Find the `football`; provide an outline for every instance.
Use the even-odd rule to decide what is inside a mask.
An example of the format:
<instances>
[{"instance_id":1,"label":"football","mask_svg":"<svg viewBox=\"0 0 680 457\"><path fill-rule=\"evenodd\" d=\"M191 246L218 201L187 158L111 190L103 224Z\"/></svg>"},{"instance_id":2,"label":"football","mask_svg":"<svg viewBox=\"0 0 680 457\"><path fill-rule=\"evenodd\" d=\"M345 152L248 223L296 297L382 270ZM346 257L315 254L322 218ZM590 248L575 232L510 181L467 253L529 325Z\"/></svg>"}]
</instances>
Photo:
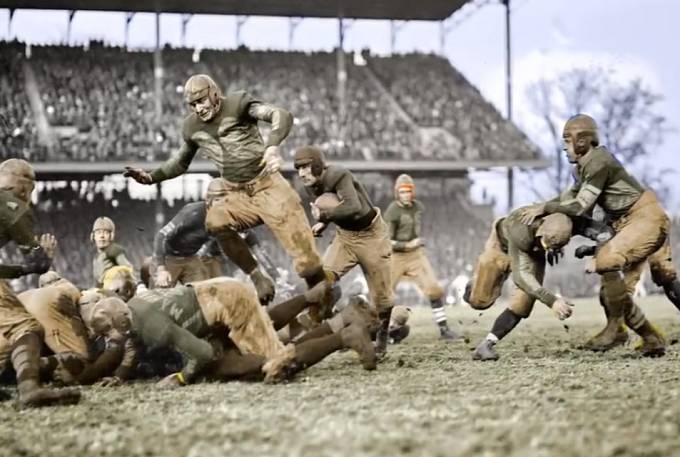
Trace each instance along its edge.
<instances>
[{"instance_id":1,"label":"football","mask_svg":"<svg viewBox=\"0 0 680 457\"><path fill-rule=\"evenodd\" d=\"M338 194L332 193L325 193L316 198L314 204L322 211L326 211L330 209L334 209L336 207L340 204L340 200L337 195Z\"/></svg>"}]
</instances>

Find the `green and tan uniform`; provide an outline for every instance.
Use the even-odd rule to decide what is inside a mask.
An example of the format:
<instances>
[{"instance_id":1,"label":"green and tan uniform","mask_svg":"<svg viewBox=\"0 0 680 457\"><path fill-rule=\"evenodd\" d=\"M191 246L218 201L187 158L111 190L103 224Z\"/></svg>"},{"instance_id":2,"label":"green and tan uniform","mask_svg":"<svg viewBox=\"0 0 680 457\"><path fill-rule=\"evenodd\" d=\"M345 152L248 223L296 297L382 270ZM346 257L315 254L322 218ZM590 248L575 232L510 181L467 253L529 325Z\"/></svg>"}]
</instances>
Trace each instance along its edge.
<instances>
[{"instance_id":1,"label":"green and tan uniform","mask_svg":"<svg viewBox=\"0 0 680 457\"><path fill-rule=\"evenodd\" d=\"M599 274L614 271L625 271L626 285L631 294L639 279L644 261L649 261L653 279L660 286L676 279L677 273L671 259L671 252L668 237L671 222L653 192L644 189L636 179L626 172L623 166L606 148L598 146L579 158L576 169L578 177L576 183L559 197L546 203L545 212L549 214L558 212L572 216L588 214L597 203L611 219L616 234L596 254L596 270Z\"/></svg>"},{"instance_id":2,"label":"green and tan uniform","mask_svg":"<svg viewBox=\"0 0 680 457\"><path fill-rule=\"evenodd\" d=\"M194 112L186 118L182 129L183 143L177 154L151 173L154 183L176 177L186 172L197 151L215 164L229 192L215 200L208 211L205 225L209 232L216 233L225 228L240 231L262 224L266 224L293 258L296 271L302 276L309 275L321 269L321 259L316 249L313 236L305 215L299 196L280 173L265 174L263 156L267 146L279 146L288 134L293 124L293 116L283 109L259 102L243 91L228 93L221 101L220 108L215 117L204 123ZM272 130L265 144L257 126L258 120L272 122Z\"/></svg>"},{"instance_id":3,"label":"green and tan uniform","mask_svg":"<svg viewBox=\"0 0 680 457\"><path fill-rule=\"evenodd\" d=\"M365 275L372 303L380 311L393 306L394 298L391 282L391 261L392 251L388 236L387 227L381 216L379 209L374 207L363 185L355 179L350 171L340 166L332 165L325 168L316 185L308 189L317 197L325 193L336 193L341 203L334 208L323 212L320 221L326 223L332 222L337 225L336 234L324 256L324 269L332 272L337 278L341 278L356 266L360 265Z\"/></svg>"},{"instance_id":4,"label":"green and tan uniform","mask_svg":"<svg viewBox=\"0 0 680 457\"><path fill-rule=\"evenodd\" d=\"M260 304L254 287L229 278L215 278L190 285L181 285L168 289L153 289L138 294L127 303L132 315L132 329L138 341L151 348L173 348L185 356L186 364L182 372L185 381L190 382L205 364L215 359L219 355L205 338L210 330L226 328L230 339L242 353L262 356L269 360L284 356L286 350L279 340L266 311ZM126 357L128 363L133 362L135 357Z\"/></svg>"},{"instance_id":5,"label":"green and tan uniform","mask_svg":"<svg viewBox=\"0 0 680 457\"><path fill-rule=\"evenodd\" d=\"M466 300L474 309L486 309L492 306L501 293L502 286L511 272L516 288L512 294L508 308L517 316L525 318L530 315L536 299L551 307L557 297L542 285L545 269L545 251L536 240L536 232L541 223L540 219L529 226L522 223L521 216L523 208L518 208L505 217L494 222L491 232L479 257L473 273L473 279L469 289L466 293Z\"/></svg>"},{"instance_id":6,"label":"green and tan uniform","mask_svg":"<svg viewBox=\"0 0 680 457\"><path fill-rule=\"evenodd\" d=\"M96 257L92 260L93 276L97 287L102 287L105 273L111 268L117 266L125 266L131 269L133 268L131 263L127 258L125 249L117 243L112 243L104 251L98 251Z\"/></svg>"},{"instance_id":7,"label":"green and tan uniform","mask_svg":"<svg viewBox=\"0 0 680 457\"><path fill-rule=\"evenodd\" d=\"M8 360L15 342L24 335L32 332L41 333L42 329L38 322L26 309L5 280L19 277L32 272L44 272L49 268L50 262L36 240L34 232L34 218L33 213L29 206L9 192L4 190L0 190L0 248L13 240L25 255L26 265L0 265L0 372Z\"/></svg>"},{"instance_id":8,"label":"green and tan uniform","mask_svg":"<svg viewBox=\"0 0 680 457\"><path fill-rule=\"evenodd\" d=\"M421 291L427 296L430 301L442 299L445 292L437 280L432 267L426 256L424 248L420 246L410 249L406 248L406 243L416 238L420 238L422 217L425 207L421 202L414 200L412 205L408 206L402 204L397 201L393 201L386 210L384 217L389 229L389 233L392 244L393 253L392 258L392 285L393 289L402 279L414 282Z\"/></svg>"}]
</instances>

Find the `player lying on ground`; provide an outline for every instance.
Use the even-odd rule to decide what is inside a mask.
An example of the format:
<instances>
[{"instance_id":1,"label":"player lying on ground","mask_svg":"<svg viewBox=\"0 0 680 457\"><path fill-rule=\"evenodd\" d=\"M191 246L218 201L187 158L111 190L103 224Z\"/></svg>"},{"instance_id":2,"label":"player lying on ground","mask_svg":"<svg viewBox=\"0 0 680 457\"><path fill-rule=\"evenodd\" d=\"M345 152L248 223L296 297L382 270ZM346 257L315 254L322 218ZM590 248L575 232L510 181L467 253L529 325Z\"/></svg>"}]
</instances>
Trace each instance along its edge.
<instances>
[{"instance_id":1,"label":"player lying on ground","mask_svg":"<svg viewBox=\"0 0 680 457\"><path fill-rule=\"evenodd\" d=\"M99 300L89 311L90 318L86 322L91 331L110 340L120 340L127 335L132 345L126 344L133 356L126 354L125 369L117 371L125 379L131 377L135 368L135 352L139 352L142 346L149 348L169 347L183 354L187 362L182 370L167 377L159 384L164 387L176 386L194 381L200 377L223 380L247 377L256 377L277 380L289 377L296 372L319 361L332 352L345 348L352 348L358 352L365 368L375 369L375 353L369 337L370 326L375 319L365 302L357 302L304 336L293 345L285 347L276 337L275 328L281 328L306 308L322 299L328 292L326 283L321 283L304 294L272 307L267 316L249 286L228 278L217 278L171 289L157 289L141 293L131 299L127 304L118 298L110 297ZM274 352L274 357L267 357L267 352Z\"/></svg>"},{"instance_id":2,"label":"player lying on ground","mask_svg":"<svg viewBox=\"0 0 680 457\"><path fill-rule=\"evenodd\" d=\"M545 214L588 215L596 204L603 209L615 232L614 236L600 247L586 268L586 272L595 272L601 275L601 293L606 308L607 322L605 328L591 339L586 346L593 350L607 350L625 341L623 322L643 338L642 354L652 356L665 353L665 339L636 309L633 299L634 289L639 280L645 261L649 262L653 280L658 285L662 287L675 306L680 310L680 282L677 277L677 272L672 262L669 240L670 220L652 191L643 187L604 146L600 145L597 125L591 117L579 113L566 122L563 132L566 153L570 163L575 164L577 182L557 198L524 209L523 221L527 224L532 224L535 218Z\"/></svg>"}]
</instances>

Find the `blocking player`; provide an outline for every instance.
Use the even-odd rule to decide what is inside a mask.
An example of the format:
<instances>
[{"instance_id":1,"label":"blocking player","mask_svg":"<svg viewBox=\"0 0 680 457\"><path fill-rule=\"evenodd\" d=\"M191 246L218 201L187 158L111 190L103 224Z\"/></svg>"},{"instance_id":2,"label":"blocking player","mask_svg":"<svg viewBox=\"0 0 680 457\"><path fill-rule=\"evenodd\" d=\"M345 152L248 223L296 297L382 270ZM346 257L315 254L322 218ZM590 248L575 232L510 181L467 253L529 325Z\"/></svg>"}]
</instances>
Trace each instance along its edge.
<instances>
[{"instance_id":1,"label":"blocking player","mask_svg":"<svg viewBox=\"0 0 680 457\"><path fill-rule=\"evenodd\" d=\"M643 187L600 142L596 123L590 116L578 114L567 121L563 130L563 139L568 160L576 166L577 182L560 196L552 200L525 208L523 221L530 225L535 218L545 214L563 214L574 216L588 214L596 204L601 207L612 224L616 235L601 246L586 267L586 272L595 272L601 275L603 296L607 317L607 326L587 343L586 347L593 350L607 350L622 342L620 336L624 322L641 336L643 341L642 354L652 356L662 355L665 351L665 339L639 311L633 300L634 289L640 277L645 261L649 262L653 280L658 285L662 287L673 304L680 309L680 282L677 277L677 272L672 262L669 240L670 220L653 192Z\"/></svg>"}]
</instances>

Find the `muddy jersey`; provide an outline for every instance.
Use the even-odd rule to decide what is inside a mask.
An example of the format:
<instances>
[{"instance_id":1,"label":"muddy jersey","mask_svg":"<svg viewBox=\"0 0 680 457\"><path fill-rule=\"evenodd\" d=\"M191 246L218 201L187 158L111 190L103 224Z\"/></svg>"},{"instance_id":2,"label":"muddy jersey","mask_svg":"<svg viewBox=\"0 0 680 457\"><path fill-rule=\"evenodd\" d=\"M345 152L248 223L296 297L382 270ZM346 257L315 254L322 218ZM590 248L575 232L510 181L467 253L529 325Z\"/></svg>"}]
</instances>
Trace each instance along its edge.
<instances>
[{"instance_id":1,"label":"muddy jersey","mask_svg":"<svg viewBox=\"0 0 680 457\"><path fill-rule=\"evenodd\" d=\"M579 159L576 168L576 183L561 196L546 203L545 212L549 214L558 212L570 215L579 215L588 214L596 204L602 207L609 217L617 218L627 213L630 208L634 205L645 190L637 180L626 171L621 163L602 145L591 150Z\"/></svg>"},{"instance_id":2,"label":"muddy jersey","mask_svg":"<svg viewBox=\"0 0 680 457\"><path fill-rule=\"evenodd\" d=\"M390 238L393 242L393 250L398 251L403 251L407 242L420 237L422 216L425 207L421 202L414 200L412 205L408 206L400 204L398 201L393 201L388 207L383 217L389 228L389 232Z\"/></svg>"},{"instance_id":3,"label":"muddy jersey","mask_svg":"<svg viewBox=\"0 0 680 457\"><path fill-rule=\"evenodd\" d=\"M5 190L0 190L0 248L11 241L15 242L25 256L26 264L20 265L0 264L0 278L15 278L26 274L26 266L30 264L46 265L43 272L48 269L51 262L37 242L34 231L34 215L29 205L17 198L11 193Z\"/></svg>"},{"instance_id":4,"label":"muddy jersey","mask_svg":"<svg viewBox=\"0 0 680 457\"><path fill-rule=\"evenodd\" d=\"M232 182L247 182L258 176L264 168L263 157L266 147L280 144L288 134L292 126L292 115L286 111L260 102L254 99L245 91L235 91L222 98L220 108L215 117L207 122L202 121L198 115L191 113L184 121L182 129L183 143L177 154L151 173L154 182L158 182L178 176L186 171L197 152L214 164L222 177ZM266 144L263 140L258 127L258 118L252 116L251 105L257 105L262 108L263 112L259 119L272 122L272 129Z\"/></svg>"},{"instance_id":5,"label":"muddy jersey","mask_svg":"<svg viewBox=\"0 0 680 457\"><path fill-rule=\"evenodd\" d=\"M103 251L98 251L92 263L93 272L93 276L97 285L101 286L101 283L104 273L111 268L117 266L126 266L132 268L132 265L128 259L124 248L116 243L112 243Z\"/></svg>"},{"instance_id":6,"label":"muddy jersey","mask_svg":"<svg viewBox=\"0 0 680 457\"><path fill-rule=\"evenodd\" d=\"M319 196L325 193L336 193L341 203L333 209L322 212L321 222L333 222L341 228L346 230L357 231L368 228L375 217L376 212L368 195L362 184L356 180L350 171L340 166L332 165L325 168L318 183L314 186L307 188L312 195Z\"/></svg>"},{"instance_id":7,"label":"muddy jersey","mask_svg":"<svg viewBox=\"0 0 680 457\"><path fill-rule=\"evenodd\" d=\"M541 219L537 219L530 225L524 224L521 220L524 208L518 208L497 222L497 233L503 249L511 258L511 267L513 274L513 279L517 286L534 298L551 307L557 297L550 291L542 286L533 273L536 262L545 260L545 251L536 237L536 233L541 223ZM580 235L590 239L602 241L602 236L611 237L614 231L605 224L586 217L571 217L573 226L571 235Z\"/></svg>"},{"instance_id":8,"label":"muddy jersey","mask_svg":"<svg viewBox=\"0 0 680 457\"><path fill-rule=\"evenodd\" d=\"M179 351L186 359L186 364L182 372L186 380L192 379L200 368L213 359L215 355L211 345L198 337L206 334L208 326L198 303L193 287L181 285L171 289L156 289L148 290L138 294L129 301L128 305L132 313L132 324L134 333L137 339L142 341L145 346L151 349L166 347Z\"/></svg>"}]
</instances>

